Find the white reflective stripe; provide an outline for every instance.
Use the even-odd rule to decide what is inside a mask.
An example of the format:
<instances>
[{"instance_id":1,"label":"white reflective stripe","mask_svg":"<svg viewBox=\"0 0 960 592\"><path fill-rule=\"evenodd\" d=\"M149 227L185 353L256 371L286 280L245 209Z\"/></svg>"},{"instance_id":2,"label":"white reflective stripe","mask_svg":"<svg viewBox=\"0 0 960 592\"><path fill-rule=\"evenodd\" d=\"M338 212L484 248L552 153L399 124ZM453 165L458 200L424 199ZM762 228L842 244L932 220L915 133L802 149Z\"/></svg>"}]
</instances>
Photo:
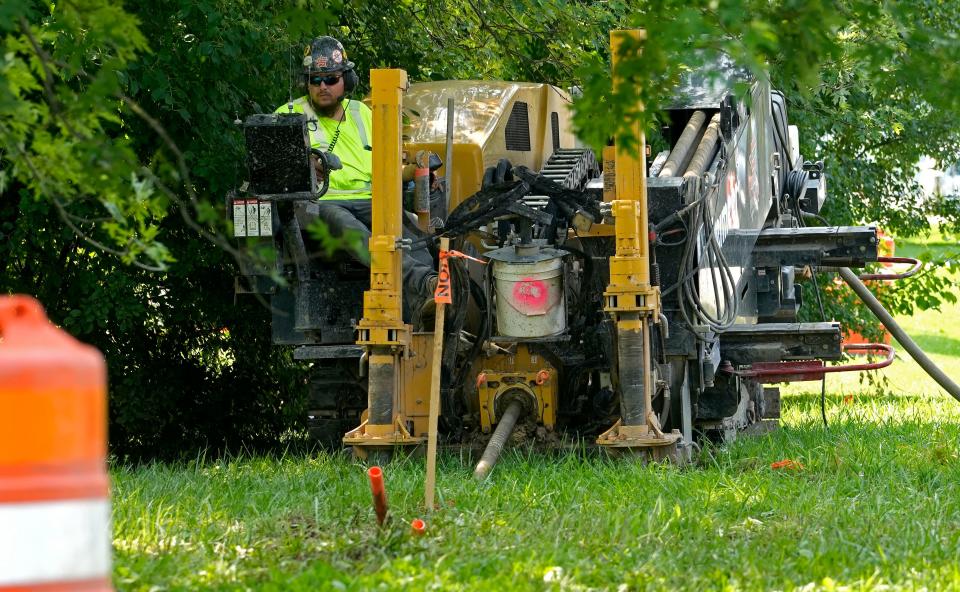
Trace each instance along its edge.
<instances>
[{"instance_id":1,"label":"white reflective stripe","mask_svg":"<svg viewBox=\"0 0 960 592\"><path fill-rule=\"evenodd\" d=\"M326 150L328 145L325 132L322 126L320 125L319 120L309 101L302 101L303 111L308 120L307 127L310 133L311 145L320 144L320 150Z\"/></svg>"},{"instance_id":2,"label":"white reflective stripe","mask_svg":"<svg viewBox=\"0 0 960 592\"><path fill-rule=\"evenodd\" d=\"M362 193L369 192L372 187L370 183L366 183L362 185L364 186L354 189L330 189L330 192L345 193Z\"/></svg>"},{"instance_id":3,"label":"white reflective stripe","mask_svg":"<svg viewBox=\"0 0 960 592\"><path fill-rule=\"evenodd\" d=\"M27 503L0 503L0 586L70 580L80 580L111 576L111 543L110 508L108 499L89 499Z\"/></svg>"},{"instance_id":4,"label":"white reflective stripe","mask_svg":"<svg viewBox=\"0 0 960 592\"><path fill-rule=\"evenodd\" d=\"M324 197L334 195L350 195L369 194L371 189L369 182L368 184L365 184L364 188L358 189L346 190L348 189L329 189L324 195Z\"/></svg>"},{"instance_id":5,"label":"white reflective stripe","mask_svg":"<svg viewBox=\"0 0 960 592\"><path fill-rule=\"evenodd\" d=\"M365 147L370 145L368 141L364 125L360 111L362 103L358 101L350 101L350 110L351 116L358 130L361 143L361 147L365 148Z\"/></svg>"}]
</instances>

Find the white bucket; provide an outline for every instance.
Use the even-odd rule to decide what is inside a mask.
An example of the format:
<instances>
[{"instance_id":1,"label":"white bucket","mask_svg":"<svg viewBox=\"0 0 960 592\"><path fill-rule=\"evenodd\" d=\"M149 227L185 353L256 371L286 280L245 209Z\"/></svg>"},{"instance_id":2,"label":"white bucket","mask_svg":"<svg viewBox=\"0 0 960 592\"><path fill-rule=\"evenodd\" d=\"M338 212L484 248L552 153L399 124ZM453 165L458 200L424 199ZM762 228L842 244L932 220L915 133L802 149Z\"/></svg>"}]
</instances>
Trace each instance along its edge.
<instances>
[{"instance_id":1,"label":"white bucket","mask_svg":"<svg viewBox=\"0 0 960 592\"><path fill-rule=\"evenodd\" d=\"M543 337L558 334L566 328L566 315L563 282L563 265L562 256L529 263L493 261L493 276L495 281L497 326L499 335L511 337Z\"/></svg>"}]
</instances>

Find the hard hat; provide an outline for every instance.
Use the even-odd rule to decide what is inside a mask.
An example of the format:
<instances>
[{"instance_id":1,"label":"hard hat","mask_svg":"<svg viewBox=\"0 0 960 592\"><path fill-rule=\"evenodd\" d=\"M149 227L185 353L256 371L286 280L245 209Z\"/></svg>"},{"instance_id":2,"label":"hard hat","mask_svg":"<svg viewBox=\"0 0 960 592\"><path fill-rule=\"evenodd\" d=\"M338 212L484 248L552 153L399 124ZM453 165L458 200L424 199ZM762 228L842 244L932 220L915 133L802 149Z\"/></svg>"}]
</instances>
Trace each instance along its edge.
<instances>
[{"instance_id":1,"label":"hard hat","mask_svg":"<svg viewBox=\"0 0 960 592\"><path fill-rule=\"evenodd\" d=\"M329 36L322 36L312 40L305 50L303 61L303 66L306 73L335 73L353 69L355 63L348 61L346 52L339 40Z\"/></svg>"}]
</instances>

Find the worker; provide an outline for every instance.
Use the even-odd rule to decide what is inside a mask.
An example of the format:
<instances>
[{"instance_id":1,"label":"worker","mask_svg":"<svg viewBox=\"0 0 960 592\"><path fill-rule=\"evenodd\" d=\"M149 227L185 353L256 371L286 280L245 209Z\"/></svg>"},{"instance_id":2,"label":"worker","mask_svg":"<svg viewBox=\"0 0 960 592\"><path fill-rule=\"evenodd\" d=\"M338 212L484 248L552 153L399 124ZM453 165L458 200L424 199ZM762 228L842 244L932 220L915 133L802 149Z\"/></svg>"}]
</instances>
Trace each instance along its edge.
<instances>
[{"instance_id":1,"label":"worker","mask_svg":"<svg viewBox=\"0 0 960 592\"><path fill-rule=\"evenodd\" d=\"M303 229L318 219L325 223L331 235L338 237L350 232L362 238L362 251L348 249L352 257L369 266L369 239L371 235L372 119L371 109L361 102L346 96L358 86L359 78L341 42L330 36L317 37L307 46L302 63L304 82L307 94L278 108L277 113L302 113L307 117L311 148L337 155L343 168L329 173L329 191L316 202L300 203L297 207L297 218ZM424 245L417 249L403 251L403 275L405 316L408 320L432 300L437 278L432 259ZM403 238L418 239L419 235L405 225ZM319 159L313 162L321 174Z\"/></svg>"}]
</instances>

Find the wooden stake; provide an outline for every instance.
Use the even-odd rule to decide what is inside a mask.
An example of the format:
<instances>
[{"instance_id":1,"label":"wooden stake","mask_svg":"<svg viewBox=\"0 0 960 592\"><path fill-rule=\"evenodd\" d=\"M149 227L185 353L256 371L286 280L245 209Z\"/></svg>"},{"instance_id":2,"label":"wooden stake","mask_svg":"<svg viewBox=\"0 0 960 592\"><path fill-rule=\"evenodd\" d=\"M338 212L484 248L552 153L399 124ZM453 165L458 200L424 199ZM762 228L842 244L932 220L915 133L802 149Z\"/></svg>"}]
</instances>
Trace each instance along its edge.
<instances>
[{"instance_id":1,"label":"wooden stake","mask_svg":"<svg viewBox=\"0 0 960 592\"><path fill-rule=\"evenodd\" d=\"M429 407L428 442L425 490L425 505L428 512L434 509L438 419L440 403L440 382L442 363L443 339L446 301L438 299L436 306L431 384ZM445 254L449 248L449 238L441 238L440 245L441 254ZM445 270L449 274L448 268L445 261L441 261L441 276ZM449 276L439 278L438 282L449 281Z\"/></svg>"}]
</instances>

